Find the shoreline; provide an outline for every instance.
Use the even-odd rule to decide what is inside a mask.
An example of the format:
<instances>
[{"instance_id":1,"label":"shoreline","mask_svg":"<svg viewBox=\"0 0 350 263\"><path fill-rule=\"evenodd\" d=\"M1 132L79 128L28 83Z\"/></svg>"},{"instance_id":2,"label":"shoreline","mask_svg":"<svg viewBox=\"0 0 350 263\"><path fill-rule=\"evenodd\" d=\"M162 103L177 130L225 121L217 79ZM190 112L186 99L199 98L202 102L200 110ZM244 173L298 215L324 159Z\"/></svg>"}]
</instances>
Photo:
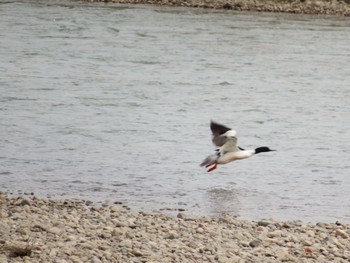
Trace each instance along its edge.
<instances>
[{"instance_id":1,"label":"shoreline","mask_svg":"<svg viewBox=\"0 0 350 263\"><path fill-rule=\"evenodd\" d=\"M276 1L272 0L83 0L83 2L117 3L122 4L145 4L165 6L201 8L214 9L219 9L242 11L266 12L283 13L303 14L320 15L327 15L350 16L350 0L280 0Z\"/></svg>"},{"instance_id":2,"label":"shoreline","mask_svg":"<svg viewBox=\"0 0 350 263\"><path fill-rule=\"evenodd\" d=\"M329 223L306 224L299 220L282 222L270 219L258 221L241 220L226 216L218 218L202 217L191 217L181 212L174 216L158 213L136 212L121 204L103 204L98 206L92 202L78 199L50 200L33 197L12 197L0 191L0 262L7 262L60 262L161 262L321 262L350 262L350 226L339 222Z\"/></svg>"}]
</instances>

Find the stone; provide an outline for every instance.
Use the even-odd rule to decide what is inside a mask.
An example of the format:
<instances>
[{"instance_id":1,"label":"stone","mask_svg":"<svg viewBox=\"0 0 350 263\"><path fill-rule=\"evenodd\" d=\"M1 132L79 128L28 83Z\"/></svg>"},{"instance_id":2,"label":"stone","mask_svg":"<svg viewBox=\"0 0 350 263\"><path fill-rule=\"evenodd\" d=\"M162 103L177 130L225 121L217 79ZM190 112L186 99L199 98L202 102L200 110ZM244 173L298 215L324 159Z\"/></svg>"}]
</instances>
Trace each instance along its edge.
<instances>
[{"instance_id":1,"label":"stone","mask_svg":"<svg viewBox=\"0 0 350 263\"><path fill-rule=\"evenodd\" d=\"M58 251L56 250L58 249L52 248L49 253L49 257L51 258L55 258L57 254Z\"/></svg>"},{"instance_id":2,"label":"stone","mask_svg":"<svg viewBox=\"0 0 350 263\"><path fill-rule=\"evenodd\" d=\"M90 262L93 263L102 263L102 261L96 256L94 256L92 257Z\"/></svg>"},{"instance_id":3,"label":"stone","mask_svg":"<svg viewBox=\"0 0 350 263\"><path fill-rule=\"evenodd\" d=\"M272 238L285 236L284 232L281 230L275 230L275 231L267 233L267 237Z\"/></svg>"},{"instance_id":4,"label":"stone","mask_svg":"<svg viewBox=\"0 0 350 263\"><path fill-rule=\"evenodd\" d=\"M137 257L142 257L143 255L143 253L139 250L134 250L133 249L132 254Z\"/></svg>"},{"instance_id":5,"label":"stone","mask_svg":"<svg viewBox=\"0 0 350 263\"><path fill-rule=\"evenodd\" d=\"M127 239L125 240L124 240L119 243L119 247L126 247L131 248L132 246L132 241L128 239Z\"/></svg>"},{"instance_id":6,"label":"stone","mask_svg":"<svg viewBox=\"0 0 350 263\"><path fill-rule=\"evenodd\" d=\"M66 239L68 241L73 241L77 240L77 237L73 235L68 235Z\"/></svg>"},{"instance_id":7,"label":"stone","mask_svg":"<svg viewBox=\"0 0 350 263\"><path fill-rule=\"evenodd\" d=\"M177 218L182 219L184 219L184 214L182 213L178 213L177 216Z\"/></svg>"},{"instance_id":8,"label":"stone","mask_svg":"<svg viewBox=\"0 0 350 263\"><path fill-rule=\"evenodd\" d=\"M26 199L23 199L19 204L19 205L24 206L30 206L30 201Z\"/></svg>"},{"instance_id":9,"label":"stone","mask_svg":"<svg viewBox=\"0 0 350 263\"><path fill-rule=\"evenodd\" d=\"M276 248L273 252L273 254L278 260L283 261L289 258L288 248L287 250L287 248L283 248L280 247Z\"/></svg>"},{"instance_id":10,"label":"stone","mask_svg":"<svg viewBox=\"0 0 350 263\"><path fill-rule=\"evenodd\" d=\"M241 240L239 243L242 247L249 247L250 245L250 243L246 241Z\"/></svg>"},{"instance_id":11,"label":"stone","mask_svg":"<svg viewBox=\"0 0 350 263\"><path fill-rule=\"evenodd\" d=\"M249 242L249 246L253 248L257 247L261 245L261 241L257 240L253 240Z\"/></svg>"},{"instance_id":12,"label":"stone","mask_svg":"<svg viewBox=\"0 0 350 263\"><path fill-rule=\"evenodd\" d=\"M92 206L93 204L93 202L89 200L88 199L85 203L86 206Z\"/></svg>"},{"instance_id":13,"label":"stone","mask_svg":"<svg viewBox=\"0 0 350 263\"><path fill-rule=\"evenodd\" d=\"M126 227L129 225L127 223L119 221L120 222L115 222L115 226L118 227Z\"/></svg>"},{"instance_id":14,"label":"stone","mask_svg":"<svg viewBox=\"0 0 350 263\"><path fill-rule=\"evenodd\" d=\"M200 227L196 229L196 233L203 234L204 233L204 229Z\"/></svg>"},{"instance_id":15,"label":"stone","mask_svg":"<svg viewBox=\"0 0 350 263\"><path fill-rule=\"evenodd\" d=\"M113 229L111 233L112 236L115 237L120 237L124 235L124 231L120 229Z\"/></svg>"},{"instance_id":16,"label":"stone","mask_svg":"<svg viewBox=\"0 0 350 263\"><path fill-rule=\"evenodd\" d=\"M9 224L6 224L2 221L0 221L0 236L8 235L10 233L10 229L12 229L7 225Z\"/></svg>"},{"instance_id":17,"label":"stone","mask_svg":"<svg viewBox=\"0 0 350 263\"><path fill-rule=\"evenodd\" d=\"M121 211L122 210L119 206L115 205L111 205L113 206L110 206L110 211L113 213L117 213Z\"/></svg>"},{"instance_id":18,"label":"stone","mask_svg":"<svg viewBox=\"0 0 350 263\"><path fill-rule=\"evenodd\" d=\"M179 236L175 233L177 232L171 231L170 231L166 237L166 239L175 239Z\"/></svg>"},{"instance_id":19,"label":"stone","mask_svg":"<svg viewBox=\"0 0 350 263\"><path fill-rule=\"evenodd\" d=\"M9 216L7 212L3 211L0 211L0 218L7 218Z\"/></svg>"},{"instance_id":20,"label":"stone","mask_svg":"<svg viewBox=\"0 0 350 263\"><path fill-rule=\"evenodd\" d=\"M258 221L257 224L259 226L266 227L270 225L270 222L266 221Z\"/></svg>"},{"instance_id":21,"label":"stone","mask_svg":"<svg viewBox=\"0 0 350 263\"><path fill-rule=\"evenodd\" d=\"M104 228L103 226L103 230L110 233L114 230L114 228L109 226L105 226Z\"/></svg>"},{"instance_id":22,"label":"stone","mask_svg":"<svg viewBox=\"0 0 350 263\"><path fill-rule=\"evenodd\" d=\"M336 229L335 234L336 238L337 237L339 236L345 239L348 239L349 237L349 236L345 231L340 229Z\"/></svg>"},{"instance_id":23,"label":"stone","mask_svg":"<svg viewBox=\"0 0 350 263\"><path fill-rule=\"evenodd\" d=\"M283 222L282 225L283 228L290 228L293 226L291 224L287 222Z\"/></svg>"},{"instance_id":24,"label":"stone","mask_svg":"<svg viewBox=\"0 0 350 263\"><path fill-rule=\"evenodd\" d=\"M47 231L47 232L52 234L59 235L62 231L60 228L56 227L51 227L45 230Z\"/></svg>"},{"instance_id":25,"label":"stone","mask_svg":"<svg viewBox=\"0 0 350 263\"><path fill-rule=\"evenodd\" d=\"M70 259L70 261L73 263L83 263L83 261L78 257L74 255L72 256L71 254ZM93 262L92 259L91 262Z\"/></svg>"},{"instance_id":26,"label":"stone","mask_svg":"<svg viewBox=\"0 0 350 263\"><path fill-rule=\"evenodd\" d=\"M31 234L30 233L29 227L25 225L23 225L19 226L16 230L16 232L24 236L27 235ZM0 232L1 234L1 230Z\"/></svg>"},{"instance_id":27,"label":"stone","mask_svg":"<svg viewBox=\"0 0 350 263\"><path fill-rule=\"evenodd\" d=\"M257 232L267 232L268 230L266 228L262 226L258 226L256 229Z\"/></svg>"},{"instance_id":28,"label":"stone","mask_svg":"<svg viewBox=\"0 0 350 263\"><path fill-rule=\"evenodd\" d=\"M301 243L305 246L312 246L313 242L309 240L305 240Z\"/></svg>"},{"instance_id":29,"label":"stone","mask_svg":"<svg viewBox=\"0 0 350 263\"><path fill-rule=\"evenodd\" d=\"M309 237L314 237L315 236L315 232L311 230L309 230L305 232Z\"/></svg>"},{"instance_id":30,"label":"stone","mask_svg":"<svg viewBox=\"0 0 350 263\"><path fill-rule=\"evenodd\" d=\"M22 257L31 256L32 254L32 247L27 244L29 243L17 241L13 241L13 242L6 243L5 246L6 250L9 252L9 256L12 257Z\"/></svg>"}]
</instances>

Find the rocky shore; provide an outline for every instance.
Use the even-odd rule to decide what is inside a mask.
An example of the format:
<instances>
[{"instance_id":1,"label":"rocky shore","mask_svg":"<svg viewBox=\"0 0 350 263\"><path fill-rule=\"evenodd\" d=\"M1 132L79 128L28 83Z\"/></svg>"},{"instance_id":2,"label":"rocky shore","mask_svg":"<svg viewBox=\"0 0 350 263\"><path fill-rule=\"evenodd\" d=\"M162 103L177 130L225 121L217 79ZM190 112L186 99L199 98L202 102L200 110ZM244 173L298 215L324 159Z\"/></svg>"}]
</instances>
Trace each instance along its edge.
<instances>
[{"instance_id":1,"label":"rocky shore","mask_svg":"<svg viewBox=\"0 0 350 263\"><path fill-rule=\"evenodd\" d=\"M89 201L72 199L64 200L41 199L34 197L11 197L0 191L0 262L55 262L59 263L70 262L170 262L350 262L350 225L339 223L318 223L311 226L300 221L278 222L270 219L254 222L234 219L229 217L213 218L203 217L195 218L186 216L185 212L172 216L156 213L133 212L124 204L108 204L97 206Z\"/></svg>"},{"instance_id":2,"label":"rocky shore","mask_svg":"<svg viewBox=\"0 0 350 263\"><path fill-rule=\"evenodd\" d=\"M117 3L140 4L149 4L169 6L177 6L201 8L224 9L229 9L241 11L271 12L280 12L302 14L311 14L334 15L350 16L350 0L84 0L90 2L112 2Z\"/></svg>"}]
</instances>

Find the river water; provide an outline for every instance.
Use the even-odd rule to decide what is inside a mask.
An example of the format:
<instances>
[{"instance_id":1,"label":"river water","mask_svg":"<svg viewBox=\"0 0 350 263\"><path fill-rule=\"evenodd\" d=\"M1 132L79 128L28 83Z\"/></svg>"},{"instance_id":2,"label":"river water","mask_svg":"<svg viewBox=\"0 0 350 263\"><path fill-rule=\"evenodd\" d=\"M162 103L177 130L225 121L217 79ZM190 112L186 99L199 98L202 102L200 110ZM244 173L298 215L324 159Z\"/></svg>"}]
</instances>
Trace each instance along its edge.
<instances>
[{"instance_id":1,"label":"river water","mask_svg":"<svg viewBox=\"0 0 350 263\"><path fill-rule=\"evenodd\" d=\"M102 202L125 202L135 210L170 210L185 209L184 214L217 216L224 214L255 220L270 217L283 220L301 219L307 222L350 222L350 87L350 20L345 18L279 14L243 13L228 11L103 4L83 4L75 2L33 1L1 1L0 9L0 190L15 194L33 193L39 196L73 197ZM239 145L245 149L266 145L278 151L258 155L246 160L227 164L208 174L198 163L213 151L209 126L210 118L237 130Z\"/></svg>"}]
</instances>

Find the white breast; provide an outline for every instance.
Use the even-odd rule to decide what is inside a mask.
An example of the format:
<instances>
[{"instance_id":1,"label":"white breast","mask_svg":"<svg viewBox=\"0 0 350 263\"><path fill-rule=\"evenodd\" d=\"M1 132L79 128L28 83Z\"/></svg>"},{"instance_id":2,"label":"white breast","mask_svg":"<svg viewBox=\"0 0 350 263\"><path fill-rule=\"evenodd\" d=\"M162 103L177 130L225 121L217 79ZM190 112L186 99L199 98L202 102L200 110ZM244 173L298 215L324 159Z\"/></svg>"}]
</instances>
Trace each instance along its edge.
<instances>
[{"instance_id":1,"label":"white breast","mask_svg":"<svg viewBox=\"0 0 350 263\"><path fill-rule=\"evenodd\" d=\"M255 151L253 150L243 150L245 151L229 152L227 153L222 156L218 159L218 163L220 164L224 164L237 160L245 159L250 157L255 154Z\"/></svg>"}]
</instances>

